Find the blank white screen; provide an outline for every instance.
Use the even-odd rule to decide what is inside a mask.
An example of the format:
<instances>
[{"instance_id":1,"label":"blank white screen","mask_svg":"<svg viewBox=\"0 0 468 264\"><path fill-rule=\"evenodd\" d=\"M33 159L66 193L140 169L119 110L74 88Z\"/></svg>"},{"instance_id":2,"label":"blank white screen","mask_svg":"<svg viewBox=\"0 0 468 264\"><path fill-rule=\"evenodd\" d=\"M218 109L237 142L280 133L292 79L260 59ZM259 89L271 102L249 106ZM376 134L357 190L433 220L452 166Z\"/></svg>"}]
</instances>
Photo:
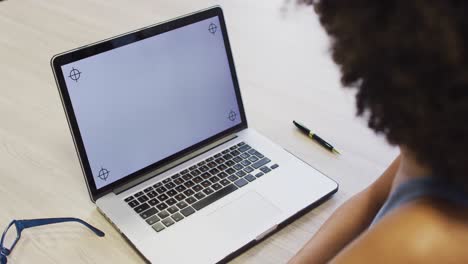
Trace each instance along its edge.
<instances>
[{"instance_id":1,"label":"blank white screen","mask_svg":"<svg viewBox=\"0 0 468 264\"><path fill-rule=\"evenodd\" d=\"M241 119L222 34L218 17L214 17L87 58L62 66L67 87L96 185L98 189L232 127L241 123ZM98 177L101 168L109 171L108 178L104 180ZM73 69L80 72L79 79L75 81L69 76ZM208 30L211 23L217 26L217 30L214 34ZM232 110L235 114L235 120L228 118Z\"/></svg>"}]
</instances>

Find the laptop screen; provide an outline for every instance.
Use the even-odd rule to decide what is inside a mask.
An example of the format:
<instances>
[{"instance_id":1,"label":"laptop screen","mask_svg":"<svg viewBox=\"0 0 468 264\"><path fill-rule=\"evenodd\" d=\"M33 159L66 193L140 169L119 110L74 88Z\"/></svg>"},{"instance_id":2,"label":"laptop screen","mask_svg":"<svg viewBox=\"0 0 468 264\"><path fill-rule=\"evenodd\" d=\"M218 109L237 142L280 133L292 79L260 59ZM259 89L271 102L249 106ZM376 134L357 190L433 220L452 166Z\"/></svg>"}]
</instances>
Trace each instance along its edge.
<instances>
[{"instance_id":1,"label":"laptop screen","mask_svg":"<svg viewBox=\"0 0 468 264\"><path fill-rule=\"evenodd\" d=\"M101 188L231 128L242 122L240 111L219 19L216 16L88 57L62 66L63 75L97 190Z\"/></svg>"}]
</instances>

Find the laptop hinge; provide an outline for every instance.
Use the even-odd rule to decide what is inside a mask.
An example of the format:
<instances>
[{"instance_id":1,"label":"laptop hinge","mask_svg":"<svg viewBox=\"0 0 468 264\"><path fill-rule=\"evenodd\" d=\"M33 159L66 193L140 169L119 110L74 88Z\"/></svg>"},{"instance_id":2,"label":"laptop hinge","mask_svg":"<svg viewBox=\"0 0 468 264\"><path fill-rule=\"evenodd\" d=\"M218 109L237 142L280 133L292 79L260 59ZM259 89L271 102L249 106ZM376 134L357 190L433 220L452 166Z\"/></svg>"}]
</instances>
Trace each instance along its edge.
<instances>
[{"instance_id":1,"label":"laptop hinge","mask_svg":"<svg viewBox=\"0 0 468 264\"><path fill-rule=\"evenodd\" d=\"M188 154L183 157L176 160L153 171L143 175L127 183L115 188L113 191L115 194L119 194L145 181L177 166L189 160L218 146L238 137L234 134L235 135L230 135L214 142L206 146L199 149Z\"/></svg>"}]
</instances>

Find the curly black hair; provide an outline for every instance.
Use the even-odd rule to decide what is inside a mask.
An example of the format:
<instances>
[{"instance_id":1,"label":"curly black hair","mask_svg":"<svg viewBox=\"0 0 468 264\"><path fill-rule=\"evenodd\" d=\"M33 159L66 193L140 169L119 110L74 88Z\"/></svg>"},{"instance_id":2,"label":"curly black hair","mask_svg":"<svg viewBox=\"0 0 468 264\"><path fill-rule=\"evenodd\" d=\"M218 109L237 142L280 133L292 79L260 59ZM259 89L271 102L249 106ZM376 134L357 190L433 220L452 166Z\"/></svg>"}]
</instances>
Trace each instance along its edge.
<instances>
[{"instance_id":1,"label":"curly black hair","mask_svg":"<svg viewBox=\"0 0 468 264\"><path fill-rule=\"evenodd\" d=\"M341 81L344 86L357 89L357 114L368 117L368 126L378 133L383 133L391 144L405 146L413 153L419 162L431 168L434 175L444 177L468 190L468 149L464 149L468 144L468 1L458 0L431 1L413 0L376 1L372 0L297 0L304 4L313 4L321 23L332 40L331 48L333 59L339 66L342 74Z\"/></svg>"}]
</instances>

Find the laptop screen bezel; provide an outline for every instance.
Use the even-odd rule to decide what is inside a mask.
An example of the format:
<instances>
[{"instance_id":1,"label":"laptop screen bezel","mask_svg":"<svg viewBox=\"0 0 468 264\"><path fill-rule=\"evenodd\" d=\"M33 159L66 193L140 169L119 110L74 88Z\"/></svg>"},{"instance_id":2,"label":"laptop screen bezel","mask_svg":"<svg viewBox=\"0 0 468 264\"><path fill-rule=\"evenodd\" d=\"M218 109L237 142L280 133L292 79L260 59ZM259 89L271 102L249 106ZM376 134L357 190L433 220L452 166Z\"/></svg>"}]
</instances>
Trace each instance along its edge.
<instances>
[{"instance_id":1,"label":"laptop screen bezel","mask_svg":"<svg viewBox=\"0 0 468 264\"><path fill-rule=\"evenodd\" d=\"M232 54L222 9L218 6L212 8L185 16L169 21L143 28L92 44L64 53L54 56L51 61L51 65L53 69L69 125L82 168L92 200L95 201L116 188L189 154L222 138L247 128L247 122L236 73ZM241 123L172 155L126 176L97 190L80 131L67 88L61 66L114 49L182 27L217 16L219 19L221 28L223 35L225 47L240 113Z\"/></svg>"}]
</instances>

